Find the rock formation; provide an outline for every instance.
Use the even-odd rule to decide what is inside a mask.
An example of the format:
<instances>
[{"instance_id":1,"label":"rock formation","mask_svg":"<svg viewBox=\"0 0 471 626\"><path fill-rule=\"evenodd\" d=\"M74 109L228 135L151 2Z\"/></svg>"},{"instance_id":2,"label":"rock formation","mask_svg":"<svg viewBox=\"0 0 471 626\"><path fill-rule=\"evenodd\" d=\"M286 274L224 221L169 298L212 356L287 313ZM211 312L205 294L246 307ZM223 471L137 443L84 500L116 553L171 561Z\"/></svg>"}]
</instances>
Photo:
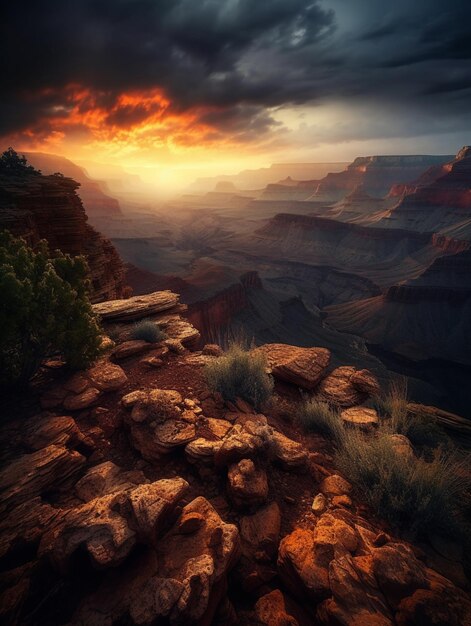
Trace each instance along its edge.
<instances>
[{"instance_id":1,"label":"rock formation","mask_svg":"<svg viewBox=\"0 0 471 626\"><path fill-rule=\"evenodd\" d=\"M378 224L386 228L407 228L423 232L432 232L443 231L459 225L459 229L454 229L453 236L459 238L459 234L469 234L469 222L471 218L471 147L465 146L458 153L455 158L450 160L439 169L435 168L427 173L409 188L406 188L404 194L396 205L392 209L387 217L383 218Z\"/></svg>"},{"instance_id":2,"label":"rock formation","mask_svg":"<svg viewBox=\"0 0 471 626\"><path fill-rule=\"evenodd\" d=\"M0 180L0 228L10 230L14 235L23 237L31 246L41 239L47 239L51 251L57 249L72 255L84 255L90 267L90 277L92 284L92 298L94 302L122 297L128 293L124 277L124 267L120 258L112 243L87 223L87 216L77 192L79 184L73 180L59 175L46 176L26 173L19 175L1 175Z\"/></svg>"},{"instance_id":3,"label":"rock formation","mask_svg":"<svg viewBox=\"0 0 471 626\"><path fill-rule=\"evenodd\" d=\"M295 404L287 418L279 409L299 388L334 405L345 407L341 417L351 425L361 423L371 437L379 417L360 404L379 389L372 373L347 366L332 368L328 350L276 344L262 347L280 390L262 415L243 400L228 402L208 388L201 368L222 354L216 345L192 353L199 333L180 317L182 307L174 293L165 292L97 305L105 327L114 337L102 359L86 371L73 374L54 369L39 389L43 408L31 405L27 414L1 424L0 520L1 620L13 626L58 625L94 626L170 624L179 626L244 625L288 626L341 625L413 626L423 622L468 626L471 607L461 556L450 546L448 559L440 558L441 539L420 548L397 536L382 522L370 517L347 479L337 473L328 452L329 442L297 431ZM168 338L148 348L161 365L153 367L137 353L115 362L116 350L127 343L131 321L147 316L166 328ZM447 413L441 413L445 425L460 429ZM407 438L397 444L411 448Z\"/></svg>"},{"instance_id":4,"label":"rock formation","mask_svg":"<svg viewBox=\"0 0 471 626\"><path fill-rule=\"evenodd\" d=\"M81 199L88 217L93 222L95 217L103 216L112 217L116 217L122 215L119 201L115 198L108 195L106 183L102 181L97 181L90 178L86 171L68 159L58 155L33 152L27 152L25 155L29 163L39 170L45 175L49 175L59 172L66 176L75 180L80 184L77 193Z\"/></svg>"},{"instance_id":5,"label":"rock formation","mask_svg":"<svg viewBox=\"0 0 471 626\"><path fill-rule=\"evenodd\" d=\"M352 191L361 183L367 193L381 197L388 193L392 185L399 183L407 183L416 179L431 166L443 164L450 160L450 156L418 155L398 156L378 156L358 157L342 172L328 174L319 184L314 196L335 200L339 200Z\"/></svg>"}]
</instances>

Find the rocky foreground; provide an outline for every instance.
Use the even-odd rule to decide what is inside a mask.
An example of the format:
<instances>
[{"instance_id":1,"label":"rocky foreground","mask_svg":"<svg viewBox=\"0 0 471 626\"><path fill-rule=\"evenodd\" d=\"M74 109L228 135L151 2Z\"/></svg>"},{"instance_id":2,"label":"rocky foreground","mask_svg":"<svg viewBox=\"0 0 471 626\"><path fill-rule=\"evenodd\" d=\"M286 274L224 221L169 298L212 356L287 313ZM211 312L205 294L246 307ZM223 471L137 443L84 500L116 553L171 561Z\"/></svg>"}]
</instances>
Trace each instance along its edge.
<instances>
[{"instance_id":1,"label":"rocky foreground","mask_svg":"<svg viewBox=\"0 0 471 626\"><path fill-rule=\"evenodd\" d=\"M371 428L379 418L361 404L379 389L372 373L346 366L331 369L329 350L272 344L261 346L276 382L276 397L262 415L245 402L225 403L204 384L203 365L221 353L217 345L194 350L200 334L182 317L178 297L169 291L95 305L109 334L107 354L89 370L70 376L61 373L60 363L49 362L49 382L40 389L40 405L27 419L7 421L0 431L4 465L0 475L1 622L18 626L68 624L87 626L168 624L290 626L364 626L471 625L469 587L458 546L437 537L419 547L397 537L353 497L351 484L333 468L330 443L318 436L300 434L289 401L301 389L341 407L343 420ZM161 344L150 344L130 339L130 322L143 317L157 321L169 336ZM442 424L460 429L450 414L442 414ZM407 440L397 447L400 454Z\"/></svg>"}]
</instances>

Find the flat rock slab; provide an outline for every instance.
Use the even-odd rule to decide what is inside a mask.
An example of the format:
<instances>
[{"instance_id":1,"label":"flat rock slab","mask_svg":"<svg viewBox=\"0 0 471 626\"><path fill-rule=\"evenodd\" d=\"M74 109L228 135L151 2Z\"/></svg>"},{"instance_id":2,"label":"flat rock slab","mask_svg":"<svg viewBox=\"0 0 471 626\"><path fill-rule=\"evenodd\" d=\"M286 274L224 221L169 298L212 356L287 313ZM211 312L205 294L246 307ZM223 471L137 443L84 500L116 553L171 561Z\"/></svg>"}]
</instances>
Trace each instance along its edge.
<instances>
[{"instance_id":1,"label":"flat rock slab","mask_svg":"<svg viewBox=\"0 0 471 626\"><path fill-rule=\"evenodd\" d=\"M103 320L110 321L130 321L140 319L162 311L169 310L178 305L179 301L179 296L171 291L158 291L146 295L136 296L127 299L115 300L94 304L93 309Z\"/></svg>"},{"instance_id":2,"label":"flat rock slab","mask_svg":"<svg viewBox=\"0 0 471 626\"><path fill-rule=\"evenodd\" d=\"M254 350L254 354L262 354L266 356L269 368L274 377L285 382L290 383L308 390L314 389L324 375L327 368L330 362L330 351L324 348L305 348L283 344L266 344Z\"/></svg>"},{"instance_id":3,"label":"flat rock slab","mask_svg":"<svg viewBox=\"0 0 471 626\"><path fill-rule=\"evenodd\" d=\"M76 476L80 471L86 460L82 455L75 451L71 451L61 446L51 445L35 452L21 456L3 469L0 474L0 511L22 503L38 496L52 488L56 489L69 479Z\"/></svg>"},{"instance_id":4,"label":"flat rock slab","mask_svg":"<svg viewBox=\"0 0 471 626\"><path fill-rule=\"evenodd\" d=\"M131 340L123 342L119 345L113 350L111 354L113 359L117 360L121 360L137 354L140 354L153 348L153 344L142 340Z\"/></svg>"},{"instance_id":5,"label":"flat rock slab","mask_svg":"<svg viewBox=\"0 0 471 626\"><path fill-rule=\"evenodd\" d=\"M366 407L358 406L360 407L353 407L345 409L341 412L341 418L346 425L356 427L368 431L373 429L379 425L379 417L377 412L375 409Z\"/></svg>"}]
</instances>

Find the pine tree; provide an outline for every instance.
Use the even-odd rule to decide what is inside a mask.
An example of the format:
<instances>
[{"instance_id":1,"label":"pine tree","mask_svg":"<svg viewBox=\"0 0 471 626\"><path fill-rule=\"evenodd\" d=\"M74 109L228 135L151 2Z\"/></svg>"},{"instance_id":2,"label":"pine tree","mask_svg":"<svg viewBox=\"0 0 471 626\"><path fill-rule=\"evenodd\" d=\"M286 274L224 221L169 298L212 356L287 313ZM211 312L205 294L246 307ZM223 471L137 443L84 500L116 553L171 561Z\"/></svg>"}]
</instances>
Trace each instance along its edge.
<instances>
[{"instance_id":1,"label":"pine tree","mask_svg":"<svg viewBox=\"0 0 471 626\"><path fill-rule=\"evenodd\" d=\"M3 386L27 384L37 371L45 357L59 353L71 368L83 368L99 355L101 339L100 329L89 300L88 265L83 257L72 257L57 251L51 257L46 240L41 241L33 250L23 239L13 237L8 231L1 231L0 236L0 344L2 348L0 356L0 379Z\"/></svg>"}]
</instances>

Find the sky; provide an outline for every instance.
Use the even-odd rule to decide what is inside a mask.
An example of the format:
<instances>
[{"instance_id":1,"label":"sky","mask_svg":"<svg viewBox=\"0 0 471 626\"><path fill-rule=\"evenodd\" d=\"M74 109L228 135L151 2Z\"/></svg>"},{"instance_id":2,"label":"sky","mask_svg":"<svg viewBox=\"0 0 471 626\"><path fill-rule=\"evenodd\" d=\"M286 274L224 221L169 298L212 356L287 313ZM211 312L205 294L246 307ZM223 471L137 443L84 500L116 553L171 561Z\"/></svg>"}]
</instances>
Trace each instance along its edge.
<instances>
[{"instance_id":1,"label":"sky","mask_svg":"<svg viewBox=\"0 0 471 626\"><path fill-rule=\"evenodd\" d=\"M278 162L348 161L359 155L382 154L455 153L462 145L471 143L471 1L462 0L43 0L17 0L2 7L0 47L0 146L60 154L83 164L113 163L163 184L174 184L182 176L228 173Z\"/></svg>"}]
</instances>

